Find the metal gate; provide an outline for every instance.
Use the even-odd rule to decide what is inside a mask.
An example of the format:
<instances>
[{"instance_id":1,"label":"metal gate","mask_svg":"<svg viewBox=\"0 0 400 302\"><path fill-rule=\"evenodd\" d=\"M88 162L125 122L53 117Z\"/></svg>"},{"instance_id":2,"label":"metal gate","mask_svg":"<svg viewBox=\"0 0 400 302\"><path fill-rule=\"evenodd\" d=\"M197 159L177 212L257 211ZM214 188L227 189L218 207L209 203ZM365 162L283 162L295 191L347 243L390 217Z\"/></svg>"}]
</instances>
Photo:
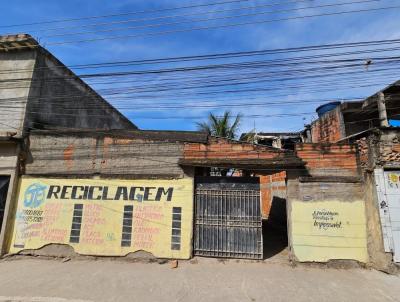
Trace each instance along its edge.
<instances>
[{"instance_id":1,"label":"metal gate","mask_svg":"<svg viewBox=\"0 0 400 302\"><path fill-rule=\"evenodd\" d=\"M394 262L400 262L400 171L384 171L381 169L376 169L374 172L377 189L383 237L384 241L385 251L393 253L393 258Z\"/></svg>"},{"instance_id":2,"label":"metal gate","mask_svg":"<svg viewBox=\"0 0 400 302\"><path fill-rule=\"evenodd\" d=\"M262 259L263 255L262 232L262 222L260 206L260 191L259 178L219 177L200 177L196 179L195 202L195 223L194 254L202 256L257 259Z\"/></svg>"}]
</instances>

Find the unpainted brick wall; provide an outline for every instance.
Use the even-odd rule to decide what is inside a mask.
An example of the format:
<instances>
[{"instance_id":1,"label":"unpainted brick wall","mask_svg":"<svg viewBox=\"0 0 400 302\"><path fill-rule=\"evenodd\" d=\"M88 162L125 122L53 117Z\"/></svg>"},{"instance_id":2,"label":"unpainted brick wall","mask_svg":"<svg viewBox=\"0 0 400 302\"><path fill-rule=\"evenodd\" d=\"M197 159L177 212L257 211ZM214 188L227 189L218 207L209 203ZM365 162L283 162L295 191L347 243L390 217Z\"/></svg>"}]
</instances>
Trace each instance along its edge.
<instances>
[{"instance_id":1,"label":"unpainted brick wall","mask_svg":"<svg viewBox=\"0 0 400 302\"><path fill-rule=\"evenodd\" d=\"M185 159L272 159L278 157L285 152L265 146L254 145L242 142L237 142L221 138L210 138L209 144L195 143L189 143L185 144L184 155Z\"/></svg>"},{"instance_id":2,"label":"unpainted brick wall","mask_svg":"<svg viewBox=\"0 0 400 302\"><path fill-rule=\"evenodd\" d=\"M356 141L359 150L361 167L366 168L373 169L377 167L390 166L398 166L400 161L400 131L397 129L381 129L369 134L369 135Z\"/></svg>"},{"instance_id":3,"label":"unpainted brick wall","mask_svg":"<svg viewBox=\"0 0 400 302\"><path fill-rule=\"evenodd\" d=\"M334 143L338 141L346 135L343 132L344 126L342 120L342 114L339 106L333 110L326 113L312 124L311 127L312 143Z\"/></svg>"},{"instance_id":4,"label":"unpainted brick wall","mask_svg":"<svg viewBox=\"0 0 400 302\"><path fill-rule=\"evenodd\" d=\"M388 163L393 162L400 162L400 143L397 143L393 142L392 144L387 144L389 143L384 144L381 144L380 152L381 156L381 161Z\"/></svg>"},{"instance_id":5,"label":"unpainted brick wall","mask_svg":"<svg viewBox=\"0 0 400 302\"><path fill-rule=\"evenodd\" d=\"M341 144L306 144L296 144L296 155L305 162L305 166L311 175L320 176L358 176L357 155L357 146L353 145Z\"/></svg>"},{"instance_id":6,"label":"unpainted brick wall","mask_svg":"<svg viewBox=\"0 0 400 302\"><path fill-rule=\"evenodd\" d=\"M367 139L368 138L362 138L358 140L357 139L356 143L358 147L358 151L359 155L360 163L361 168L367 168L368 166L370 153L369 152L369 145Z\"/></svg>"},{"instance_id":7,"label":"unpainted brick wall","mask_svg":"<svg viewBox=\"0 0 400 302\"><path fill-rule=\"evenodd\" d=\"M270 175L260 175L261 202L261 210L263 219L267 219L269 216L272 204L273 197L276 196L282 198L286 198L286 183L285 185L286 177L286 171L281 172Z\"/></svg>"}]
</instances>

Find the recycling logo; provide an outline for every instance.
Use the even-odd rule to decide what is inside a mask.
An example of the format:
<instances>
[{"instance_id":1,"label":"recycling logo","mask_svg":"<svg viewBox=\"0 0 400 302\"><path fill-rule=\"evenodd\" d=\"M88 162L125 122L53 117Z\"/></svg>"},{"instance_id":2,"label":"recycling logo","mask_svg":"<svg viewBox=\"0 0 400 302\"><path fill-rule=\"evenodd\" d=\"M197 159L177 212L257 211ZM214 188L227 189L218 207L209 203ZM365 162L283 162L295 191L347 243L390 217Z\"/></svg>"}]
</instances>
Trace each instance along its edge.
<instances>
[{"instance_id":1,"label":"recycling logo","mask_svg":"<svg viewBox=\"0 0 400 302\"><path fill-rule=\"evenodd\" d=\"M24 195L24 205L25 207L36 208L38 207L44 202L46 193L47 186L43 185L39 183L34 183L27 188Z\"/></svg>"}]
</instances>

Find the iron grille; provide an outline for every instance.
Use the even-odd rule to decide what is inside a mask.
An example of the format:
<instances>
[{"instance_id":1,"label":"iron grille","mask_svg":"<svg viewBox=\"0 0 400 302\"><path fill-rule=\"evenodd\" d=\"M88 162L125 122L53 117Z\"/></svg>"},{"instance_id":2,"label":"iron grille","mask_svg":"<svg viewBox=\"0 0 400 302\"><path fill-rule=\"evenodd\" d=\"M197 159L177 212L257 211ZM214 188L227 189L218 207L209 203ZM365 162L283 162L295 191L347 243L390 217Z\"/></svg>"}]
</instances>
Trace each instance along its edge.
<instances>
[{"instance_id":1,"label":"iron grille","mask_svg":"<svg viewBox=\"0 0 400 302\"><path fill-rule=\"evenodd\" d=\"M243 189L243 188L227 189L225 183L220 189L216 189L214 183L212 188L206 188L196 187L195 240L194 249L195 255L215 257L262 259L263 255L262 245L262 221L260 207L260 189Z\"/></svg>"}]
</instances>

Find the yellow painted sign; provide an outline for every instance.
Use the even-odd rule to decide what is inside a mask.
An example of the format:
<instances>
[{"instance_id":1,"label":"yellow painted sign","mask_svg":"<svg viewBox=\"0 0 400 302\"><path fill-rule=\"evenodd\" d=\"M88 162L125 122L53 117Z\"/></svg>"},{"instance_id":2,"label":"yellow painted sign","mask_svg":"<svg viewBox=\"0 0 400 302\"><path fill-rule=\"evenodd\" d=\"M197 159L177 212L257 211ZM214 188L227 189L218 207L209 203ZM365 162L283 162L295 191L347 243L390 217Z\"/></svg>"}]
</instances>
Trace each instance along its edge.
<instances>
[{"instance_id":1,"label":"yellow painted sign","mask_svg":"<svg viewBox=\"0 0 400 302\"><path fill-rule=\"evenodd\" d=\"M334 259L348 259L357 260L361 262L368 262L366 222L364 204L362 200L353 202L326 201L320 202L309 202L293 201L291 210L292 230L291 236L294 254L299 261L304 262L325 262Z\"/></svg>"},{"instance_id":2,"label":"yellow painted sign","mask_svg":"<svg viewBox=\"0 0 400 302\"><path fill-rule=\"evenodd\" d=\"M58 179L22 178L19 185L18 202L10 249L11 254L26 249L38 249L48 244L67 244L73 247L76 253L89 255L122 256L132 252L142 250L152 253L155 257L186 259L191 257L193 208L193 183L192 179L166 180L122 180L100 179Z\"/></svg>"}]
</instances>

